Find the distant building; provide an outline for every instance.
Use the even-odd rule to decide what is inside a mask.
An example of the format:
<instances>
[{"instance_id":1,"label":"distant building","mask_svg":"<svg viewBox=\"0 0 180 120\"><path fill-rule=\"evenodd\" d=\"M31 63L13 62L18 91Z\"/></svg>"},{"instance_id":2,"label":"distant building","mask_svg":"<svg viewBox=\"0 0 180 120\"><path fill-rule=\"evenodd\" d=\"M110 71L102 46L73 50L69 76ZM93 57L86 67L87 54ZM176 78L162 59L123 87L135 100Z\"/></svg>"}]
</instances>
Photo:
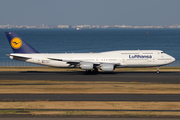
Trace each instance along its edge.
<instances>
[{"instance_id":1,"label":"distant building","mask_svg":"<svg viewBox=\"0 0 180 120\"><path fill-rule=\"evenodd\" d=\"M83 25L83 28L91 28L91 25Z\"/></svg>"},{"instance_id":2,"label":"distant building","mask_svg":"<svg viewBox=\"0 0 180 120\"><path fill-rule=\"evenodd\" d=\"M136 29L143 29L141 28L146 29L153 28L157 29L166 28L180 28L180 25L177 24L169 26L163 25L159 25L143 26L137 26L123 25L125 24L121 25L43 25L45 24L39 25L35 25L31 26L25 25L16 25L12 24L14 25L6 24L8 25L0 25L0 29L7 29L16 28L23 29L21 28L26 29L26 28L29 29L47 29L60 28L64 29L73 28L77 29L78 28L82 29L83 28L95 29L96 28L104 28L104 29L108 28L106 29L111 28L128 28L133 29L131 28Z\"/></svg>"},{"instance_id":3,"label":"distant building","mask_svg":"<svg viewBox=\"0 0 180 120\"><path fill-rule=\"evenodd\" d=\"M58 28L69 28L69 25L58 25Z\"/></svg>"}]
</instances>

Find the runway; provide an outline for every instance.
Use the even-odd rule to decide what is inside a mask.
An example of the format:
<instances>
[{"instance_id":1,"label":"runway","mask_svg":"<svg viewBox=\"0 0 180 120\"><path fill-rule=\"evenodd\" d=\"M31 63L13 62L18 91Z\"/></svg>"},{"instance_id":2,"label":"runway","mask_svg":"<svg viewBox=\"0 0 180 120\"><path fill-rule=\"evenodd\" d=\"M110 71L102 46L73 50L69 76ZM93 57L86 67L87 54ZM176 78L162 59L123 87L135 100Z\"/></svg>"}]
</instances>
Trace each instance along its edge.
<instances>
[{"instance_id":1,"label":"runway","mask_svg":"<svg viewBox=\"0 0 180 120\"><path fill-rule=\"evenodd\" d=\"M153 101L170 102L179 102L180 100L180 94L149 94L145 95L141 94L0 94L0 101L38 101L36 100L45 101L82 101Z\"/></svg>"},{"instance_id":2,"label":"runway","mask_svg":"<svg viewBox=\"0 0 180 120\"><path fill-rule=\"evenodd\" d=\"M0 72L0 81L3 80L38 80L61 81L105 81L128 82L142 82L161 83L180 84L180 72L160 72L160 74L156 74L156 72L123 72L103 73L101 72L97 74L86 74L86 73L82 71L70 72L42 72L32 71L29 71L25 72ZM26 101L98 101L141 101L148 102L152 101L167 102L180 102L180 94L0 94L0 102ZM137 118L138 120L141 119L136 117L143 117L141 116L135 116L135 118L123 118L124 116L113 116L106 115L100 116L102 115L88 116L74 116L70 115L70 116L66 115L63 117L62 115L60 116L56 116L58 120L60 118L65 120L72 119L86 119L88 120L95 119L99 120L107 118L108 119L116 119L116 117L120 117L123 120L129 120ZM155 116L151 115L153 116L147 116L153 118L140 118L143 120L160 119L156 117L172 117L170 118L176 117L175 119L180 116ZM48 116L47 115L41 116L38 118L35 116L33 117L32 115L28 116L30 114L27 114L24 118L25 119L41 119L45 120L43 119ZM21 119L16 117L20 117L23 119L23 115L10 115L10 117L14 117L14 119L19 119L17 120ZM7 116L0 116L3 120L7 120L10 118ZM174 112L180 112L178 111L164 111L169 113ZM14 84L9 84L5 83L7 84L0 84L5 86L8 85L12 85ZM124 117L133 117L131 116L126 116ZM25 84L18 84L21 85L27 85ZM27 84L30 85L35 85L33 84ZM86 118L86 117L90 117L91 118ZM66 118L66 117L70 117L70 118ZM52 119L52 115L51 118L49 119ZM50 82L49 85L51 84Z\"/></svg>"},{"instance_id":3,"label":"runway","mask_svg":"<svg viewBox=\"0 0 180 120\"><path fill-rule=\"evenodd\" d=\"M84 74L86 73L82 71L74 72L42 72L32 71L28 71L26 72L0 72L0 80L46 80L65 81L112 81L127 82L131 82L135 81L140 82L152 82L165 83L180 84L180 72L160 72L160 74L156 74L155 72L122 72L104 73L101 72L97 74Z\"/></svg>"}]
</instances>

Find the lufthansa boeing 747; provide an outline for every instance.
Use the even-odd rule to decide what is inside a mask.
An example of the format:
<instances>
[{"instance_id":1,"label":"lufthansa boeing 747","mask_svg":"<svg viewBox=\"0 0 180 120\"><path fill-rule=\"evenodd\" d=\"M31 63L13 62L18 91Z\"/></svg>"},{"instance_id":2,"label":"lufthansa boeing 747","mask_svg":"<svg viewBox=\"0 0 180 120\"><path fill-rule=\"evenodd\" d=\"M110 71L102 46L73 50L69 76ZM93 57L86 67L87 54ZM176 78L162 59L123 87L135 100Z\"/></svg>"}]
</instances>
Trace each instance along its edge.
<instances>
[{"instance_id":1,"label":"lufthansa boeing 747","mask_svg":"<svg viewBox=\"0 0 180 120\"><path fill-rule=\"evenodd\" d=\"M130 67L157 67L157 73L159 73L159 67L162 66L169 64L175 61L175 58L167 54L160 50L126 50L112 51L96 53L57 53L55 54L51 53L47 54L43 53L40 53L23 40L16 34L13 32L5 32L6 35L8 39L14 53L9 54L8 56L12 59L21 61L26 62L42 65L54 67L63 67L61 68L72 67L81 68L82 70L91 71L98 71L98 68L99 69L105 72L112 72L115 68Z\"/></svg>"}]
</instances>

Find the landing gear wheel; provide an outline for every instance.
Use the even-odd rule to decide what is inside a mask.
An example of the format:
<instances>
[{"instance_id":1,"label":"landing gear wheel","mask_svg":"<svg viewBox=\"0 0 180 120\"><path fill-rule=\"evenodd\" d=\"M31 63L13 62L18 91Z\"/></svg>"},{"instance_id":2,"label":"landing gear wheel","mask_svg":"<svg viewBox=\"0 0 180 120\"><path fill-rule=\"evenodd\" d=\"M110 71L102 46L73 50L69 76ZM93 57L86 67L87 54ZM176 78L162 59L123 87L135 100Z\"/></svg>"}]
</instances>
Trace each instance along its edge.
<instances>
[{"instance_id":1,"label":"landing gear wheel","mask_svg":"<svg viewBox=\"0 0 180 120\"><path fill-rule=\"evenodd\" d=\"M161 67L158 67L157 70L157 74L159 74L159 68Z\"/></svg>"},{"instance_id":2,"label":"landing gear wheel","mask_svg":"<svg viewBox=\"0 0 180 120\"><path fill-rule=\"evenodd\" d=\"M85 74L86 73L91 73L91 70L86 70Z\"/></svg>"},{"instance_id":3,"label":"landing gear wheel","mask_svg":"<svg viewBox=\"0 0 180 120\"><path fill-rule=\"evenodd\" d=\"M94 68L93 72L96 73L98 73L98 69L96 68Z\"/></svg>"}]
</instances>

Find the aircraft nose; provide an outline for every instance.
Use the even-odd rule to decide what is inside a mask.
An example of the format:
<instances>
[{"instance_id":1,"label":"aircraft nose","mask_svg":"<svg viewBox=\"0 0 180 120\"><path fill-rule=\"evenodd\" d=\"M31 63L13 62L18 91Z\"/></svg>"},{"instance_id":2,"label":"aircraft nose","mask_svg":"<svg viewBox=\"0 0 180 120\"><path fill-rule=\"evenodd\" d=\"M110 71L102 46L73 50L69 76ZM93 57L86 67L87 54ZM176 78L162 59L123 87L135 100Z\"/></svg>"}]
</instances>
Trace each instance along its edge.
<instances>
[{"instance_id":1,"label":"aircraft nose","mask_svg":"<svg viewBox=\"0 0 180 120\"><path fill-rule=\"evenodd\" d=\"M173 58L172 56L172 62L176 61L175 60L174 56Z\"/></svg>"}]
</instances>

